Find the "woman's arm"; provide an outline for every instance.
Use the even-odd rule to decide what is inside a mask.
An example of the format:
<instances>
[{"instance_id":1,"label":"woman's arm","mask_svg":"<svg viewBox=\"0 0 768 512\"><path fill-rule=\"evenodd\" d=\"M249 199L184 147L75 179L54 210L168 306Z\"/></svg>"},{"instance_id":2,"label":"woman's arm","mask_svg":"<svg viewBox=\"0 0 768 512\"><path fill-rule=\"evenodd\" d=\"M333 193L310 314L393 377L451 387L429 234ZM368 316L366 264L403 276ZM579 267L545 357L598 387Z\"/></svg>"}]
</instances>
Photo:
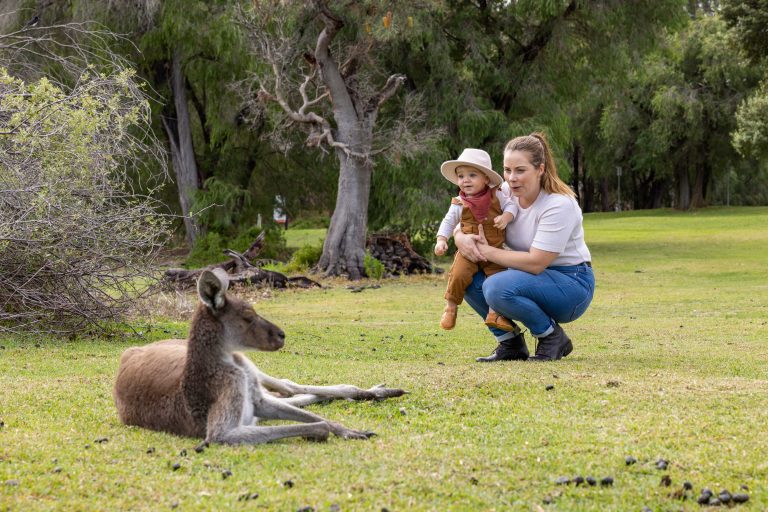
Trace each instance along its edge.
<instances>
[{"instance_id":1,"label":"woman's arm","mask_svg":"<svg viewBox=\"0 0 768 512\"><path fill-rule=\"evenodd\" d=\"M545 270L557 257L558 253L550 252L532 248L528 252L508 250L496 248L491 246L486 243L478 243L476 247L483 257L483 261L490 261L505 267L512 268L535 274L539 274Z\"/></svg>"},{"instance_id":2,"label":"woman's arm","mask_svg":"<svg viewBox=\"0 0 768 512\"><path fill-rule=\"evenodd\" d=\"M458 224L454 230L454 242L458 250L464 257L473 262L486 261L485 258L478 248L478 244L482 242L488 244L485 240L484 236L468 234L463 233Z\"/></svg>"},{"instance_id":3,"label":"woman's arm","mask_svg":"<svg viewBox=\"0 0 768 512\"><path fill-rule=\"evenodd\" d=\"M479 225L479 235L473 235L462 233L458 227L454 231L454 241L459 251L465 257L471 261L490 261L509 268L513 268L535 274L540 274L556 259L559 253L532 248L527 252L502 249L490 246L485 238L482 225Z\"/></svg>"}]
</instances>

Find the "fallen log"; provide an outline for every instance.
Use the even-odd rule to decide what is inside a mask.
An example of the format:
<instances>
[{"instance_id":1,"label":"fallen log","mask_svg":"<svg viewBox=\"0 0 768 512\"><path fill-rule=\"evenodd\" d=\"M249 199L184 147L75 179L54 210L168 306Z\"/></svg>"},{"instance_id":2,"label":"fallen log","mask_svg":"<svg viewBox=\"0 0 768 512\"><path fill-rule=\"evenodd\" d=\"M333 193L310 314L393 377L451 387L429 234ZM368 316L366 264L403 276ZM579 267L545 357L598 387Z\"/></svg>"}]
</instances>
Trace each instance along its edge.
<instances>
[{"instance_id":1,"label":"fallen log","mask_svg":"<svg viewBox=\"0 0 768 512\"><path fill-rule=\"evenodd\" d=\"M260 268L252 264L251 259L258 255L261 249L264 236L264 232L262 232L248 250L242 253L226 248L223 253L230 256L230 260L216 264L209 265L203 268L190 270L177 268L166 269L162 282L166 285L179 289L191 288L195 286L199 276L203 271L219 268L228 273L230 284L241 284L247 283L252 285L279 288L298 287L302 288L321 287L319 283L304 276L288 277L281 273Z\"/></svg>"}]
</instances>

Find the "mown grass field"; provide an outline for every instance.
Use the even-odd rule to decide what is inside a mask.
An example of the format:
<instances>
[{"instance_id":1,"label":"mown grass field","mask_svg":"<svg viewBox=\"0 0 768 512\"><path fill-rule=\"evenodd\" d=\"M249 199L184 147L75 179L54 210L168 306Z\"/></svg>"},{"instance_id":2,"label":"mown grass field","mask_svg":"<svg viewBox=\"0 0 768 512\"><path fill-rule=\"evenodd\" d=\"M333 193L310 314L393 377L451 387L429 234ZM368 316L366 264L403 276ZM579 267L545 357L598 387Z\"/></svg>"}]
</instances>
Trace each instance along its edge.
<instances>
[{"instance_id":1,"label":"mown grass field","mask_svg":"<svg viewBox=\"0 0 768 512\"><path fill-rule=\"evenodd\" d=\"M588 215L585 223L597 278L597 295L587 315L567 327L576 350L564 361L546 364L512 362L481 366L473 360L495 347L478 318L462 305L456 330L447 333L438 328L444 282L441 275L383 281L382 287L352 294L340 280L319 291L252 292L258 312L283 326L288 334L286 347L278 353L251 353L251 357L266 372L301 382L324 384L344 382L367 386L383 382L411 392L402 398L372 403L340 402L310 407L313 411L354 428L375 430L379 435L371 440L312 443L297 439L250 447L211 447L200 455L193 450L197 441L120 425L110 395L120 352L129 346L185 332L189 324L156 317L135 322L144 338L68 340L3 338L0 342L0 510L300 510L504 510L640 511L645 505L654 511L705 510L694 501L702 487L748 493L751 499L735 510L768 510L768 207L678 212L667 211ZM613 486L556 485L557 477L613 477ZM687 501L678 498L684 480L694 485ZM658 458L670 461L666 471L655 468ZM238 500L245 494L259 493L256 499ZM625 465L625 456L637 458L637 464ZM667 474L672 485L659 484Z\"/></svg>"}]
</instances>

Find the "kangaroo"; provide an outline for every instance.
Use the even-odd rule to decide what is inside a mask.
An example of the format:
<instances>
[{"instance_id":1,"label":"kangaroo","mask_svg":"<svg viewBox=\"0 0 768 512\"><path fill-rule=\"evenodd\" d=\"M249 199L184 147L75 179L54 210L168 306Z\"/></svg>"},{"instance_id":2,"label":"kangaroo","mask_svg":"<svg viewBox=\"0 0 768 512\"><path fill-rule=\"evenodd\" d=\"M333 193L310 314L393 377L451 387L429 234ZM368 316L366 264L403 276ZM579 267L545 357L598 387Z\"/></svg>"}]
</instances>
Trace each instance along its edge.
<instances>
[{"instance_id":1,"label":"kangaroo","mask_svg":"<svg viewBox=\"0 0 768 512\"><path fill-rule=\"evenodd\" d=\"M194 314L188 340L174 339L160 341L141 347L128 348L122 355L113 394L120 419L123 423L188 437L204 438L209 443L238 444L257 444L295 436L316 440L326 440L330 433L345 439L367 439L375 433L350 429L299 407L331 399L381 399L403 395L406 391L376 386L366 390L350 385L320 386L306 386L271 377L258 370L254 363L237 350L252 349L264 351L276 351L284 345L286 333L274 324L259 316L247 302L226 293L229 283L225 271L216 270L202 272L196 287L201 303ZM303 422L297 425L255 426L259 419L280 419Z\"/></svg>"}]
</instances>

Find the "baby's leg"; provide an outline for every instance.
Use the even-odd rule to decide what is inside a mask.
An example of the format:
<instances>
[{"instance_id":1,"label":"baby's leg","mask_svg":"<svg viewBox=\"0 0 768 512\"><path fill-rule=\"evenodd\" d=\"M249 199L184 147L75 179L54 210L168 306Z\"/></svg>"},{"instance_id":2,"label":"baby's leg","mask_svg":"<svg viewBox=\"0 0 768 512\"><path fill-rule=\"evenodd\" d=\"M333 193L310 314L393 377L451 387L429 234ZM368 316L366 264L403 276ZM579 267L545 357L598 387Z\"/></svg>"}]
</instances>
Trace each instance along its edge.
<instances>
[{"instance_id":1,"label":"baby's leg","mask_svg":"<svg viewBox=\"0 0 768 512\"><path fill-rule=\"evenodd\" d=\"M457 314L457 306L463 302L464 294L466 288L472 281L473 276L477 272L478 268L477 264L467 259L457 252L455 258L448 275L448 285L445 293L446 305L440 323L441 327L448 330L454 328Z\"/></svg>"}]
</instances>

